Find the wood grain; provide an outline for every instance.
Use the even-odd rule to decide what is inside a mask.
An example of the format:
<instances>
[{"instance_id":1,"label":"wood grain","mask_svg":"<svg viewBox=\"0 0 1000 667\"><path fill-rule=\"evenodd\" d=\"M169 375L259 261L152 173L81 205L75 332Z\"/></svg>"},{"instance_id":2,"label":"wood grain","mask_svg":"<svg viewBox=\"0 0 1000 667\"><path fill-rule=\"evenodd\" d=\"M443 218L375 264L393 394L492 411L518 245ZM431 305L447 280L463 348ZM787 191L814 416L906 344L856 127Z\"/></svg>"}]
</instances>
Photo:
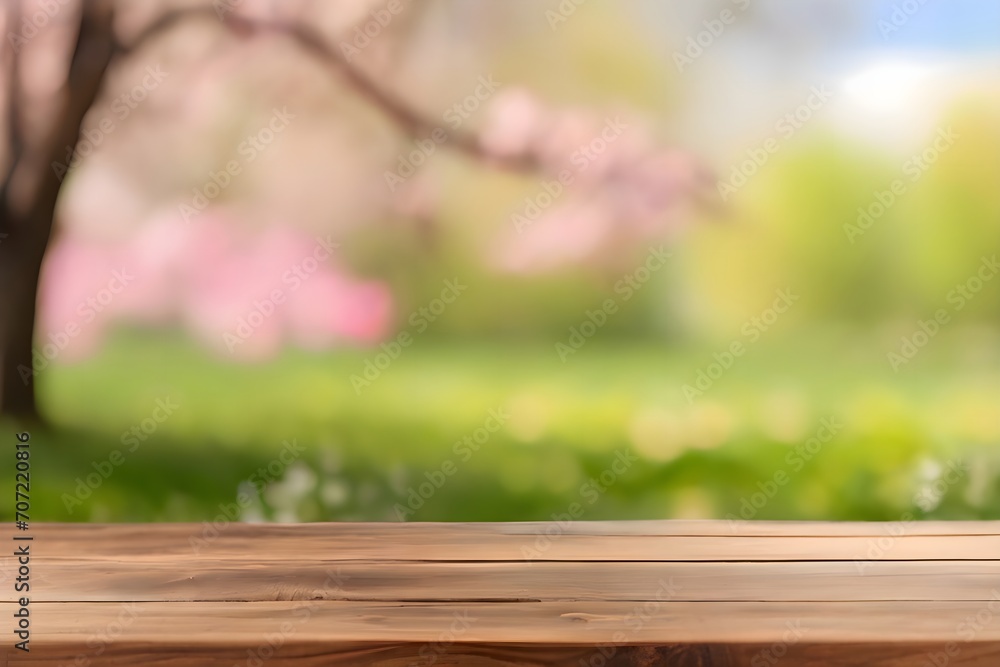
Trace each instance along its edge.
<instances>
[{"instance_id":1,"label":"wood grain","mask_svg":"<svg viewBox=\"0 0 1000 667\"><path fill-rule=\"evenodd\" d=\"M32 527L32 650L29 658L6 643L0 653L0 665L293 665L691 665L874 665L882 667L1000 664L1000 522L849 524L757 522L641 522L486 524L389 524L221 525L208 532L203 524L127 525L44 524ZM0 615L9 620L17 607L11 583L17 562L0 556Z\"/></svg>"},{"instance_id":2,"label":"wood grain","mask_svg":"<svg viewBox=\"0 0 1000 667\"><path fill-rule=\"evenodd\" d=\"M157 524L154 531L143 525L43 524L33 533L50 548L52 557L70 554L73 560L126 558L136 561L166 557L191 558L208 555L230 559L318 560L513 561L519 560L650 561L925 560L988 560L1000 553L1000 522L955 522L954 532L946 532L950 524L937 522L817 524L790 522L744 522L731 528L728 521L641 521L611 522L464 524L424 523L357 523L278 525L222 524L218 529L210 524ZM267 542L267 549L248 549L247 544L256 541Z\"/></svg>"},{"instance_id":3,"label":"wood grain","mask_svg":"<svg viewBox=\"0 0 1000 667\"><path fill-rule=\"evenodd\" d=\"M670 595L673 600L700 601L781 601L990 600L992 588L1000 592L1000 561L882 561L860 564L848 562L609 562L598 568L587 562L458 562L454 563L279 561L200 559L181 563L164 560L105 563L90 561L66 567L65 562L38 558L33 599L37 601L211 601L230 600L263 601L309 599L372 601L499 601L606 600L647 601ZM335 588L325 583L336 572L341 581ZM16 594L10 589L3 594L4 601L14 601Z\"/></svg>"}]
</instances>

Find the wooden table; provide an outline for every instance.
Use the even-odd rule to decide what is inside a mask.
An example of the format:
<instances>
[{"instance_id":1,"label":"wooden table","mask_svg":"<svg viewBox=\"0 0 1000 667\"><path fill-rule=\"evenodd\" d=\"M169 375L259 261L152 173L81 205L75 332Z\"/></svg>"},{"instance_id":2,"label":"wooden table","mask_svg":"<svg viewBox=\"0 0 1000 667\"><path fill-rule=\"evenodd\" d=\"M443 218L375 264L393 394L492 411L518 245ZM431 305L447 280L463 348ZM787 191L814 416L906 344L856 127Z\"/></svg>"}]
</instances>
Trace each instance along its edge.
<instances>
[{"instance_id":1,"label":"wooden table","mask_svg":"<svg viewBox=\"0 0 1000 667\"><path fill-rule=\"evenodd\" d=\"M891 666L1000 665L1000 522L816 523L674 521L546 523L221 525L181 524L34 524L29 540L7 544L30 544L30 654L15 649L17 558L3 558L3 657L9 665L228 665L551 665L606 667L616 665L848 665Z\"/></svg>"}]
</instances>

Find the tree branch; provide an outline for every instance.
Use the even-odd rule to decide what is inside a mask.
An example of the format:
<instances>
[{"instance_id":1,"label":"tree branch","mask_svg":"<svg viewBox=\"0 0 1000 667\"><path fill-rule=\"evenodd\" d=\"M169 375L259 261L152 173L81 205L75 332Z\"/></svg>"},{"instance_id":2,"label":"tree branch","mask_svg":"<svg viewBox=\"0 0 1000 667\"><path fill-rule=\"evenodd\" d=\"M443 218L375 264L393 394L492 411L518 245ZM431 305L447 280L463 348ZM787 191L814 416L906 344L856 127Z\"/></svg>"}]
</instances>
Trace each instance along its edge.
<instances>
[{"instance_id":1,"label":"tree branch","mask_svg":"<svg viewBox=\"0 0 1000 667\"><path fill-rule=\"evenodd\" d=\"M167 11L126 44L118 43L118 52L125 54L132 53L147 42L184 21L209 19L224 26L238 37L264 33L281 34L289 37L307 53L327 67L341 75L364 97L412 138L425 138L435 131L445 132L446 143L462 153L496 167L519 171L535 170L540 166L532 158L503 158L486 152L472 136L454 132L433 123L383 89L352 64L317 31L297 23L258 20L232 13L221 17L210 6L184 8Z\"/></svg>"},{"instance_id":2,"label":"tree branch","mask_svg":"<svg viewBox=\"0 0 1000 667\"><path fill-rule=\"evenodd\" d=\"M38 150L31 150L23 154L10 178L12 188L8 205L21 218L49 219L50 226L62 179L50 166L60 159L67 146L72 147L77 144L85 115L93 104L99 92L113 52L114 44L112 30L112 8L109 0L88 0L82 3L80 23L66 81L60 93L62 107L49 133L44 138Z\"/></svg>"},{"instance_id":3,"label":"tree branch","mask_svg":"<svg viewBox=\"0 0 1000 667\"><path fill-rule=\"evenodd\" d=\"M0 186L0 204L6 206L12 176L23 153L24 141L23 128L17 102L22 99L20 57L20 46L12 42L7 65L7 134L8 162L6 172ZM10 0L6 18L8 34L12 34L17 29L21 16L21 0ZM6 232L7 222L4 218L0 223L0 233Z\"/></svg>"},{"instance_id":4,"label":"tree branch","mask_svg":"<svg viewBox=\"0 0 1000 667\"><path fill-rule=\"evenodd\" d=\"M114 48L114 37L112 33L112 6L110 0L86 0L82 5L80 24L63 92L63 106L49 135L39 151L29 151L14 175L20 186L23 170L24 197L20 192L16 193L21 209L53 208L63 179L51 169L53 163L58 162L66 148L76 146L84 118L100 92Z\"/></svg>"}]
</instances>

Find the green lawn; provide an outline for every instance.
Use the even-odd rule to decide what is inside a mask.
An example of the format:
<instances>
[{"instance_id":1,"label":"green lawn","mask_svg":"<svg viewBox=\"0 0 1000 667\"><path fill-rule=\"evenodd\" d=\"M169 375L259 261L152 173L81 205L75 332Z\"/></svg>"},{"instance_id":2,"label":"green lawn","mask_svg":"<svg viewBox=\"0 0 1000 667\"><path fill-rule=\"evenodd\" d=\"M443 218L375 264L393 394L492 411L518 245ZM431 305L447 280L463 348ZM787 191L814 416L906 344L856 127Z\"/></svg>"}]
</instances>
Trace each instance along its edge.
<instances>
[{"instance_id":1,"label":"green lawn","mask_svg":"<svg viewBox=\"0 0 1000 667\"><path fill-rule=\"evenodd\" d=\"M124 333L86 364L48 368L39 376L43 404L55 428L32 433L32 519L57 521L198 521L227 515L275 520L496 520L712 517L893 520L905 518L1000 518L1000 347L992 333L947 332L895 374L887 364L885 347L855 332L833 331L791 342L763 339L751 347L700 396L689 402L683 391L728 343L699 347L594 339L562 363L551 344L484 343L473 345L428 339L415 341L358 396L351 379L377 351L312 354L296 351L267 366L222 363L181 340ZM7 471L13 480L13 434ZM258 480L264 497L250 493Z\"/></svg>"}]
</instances>

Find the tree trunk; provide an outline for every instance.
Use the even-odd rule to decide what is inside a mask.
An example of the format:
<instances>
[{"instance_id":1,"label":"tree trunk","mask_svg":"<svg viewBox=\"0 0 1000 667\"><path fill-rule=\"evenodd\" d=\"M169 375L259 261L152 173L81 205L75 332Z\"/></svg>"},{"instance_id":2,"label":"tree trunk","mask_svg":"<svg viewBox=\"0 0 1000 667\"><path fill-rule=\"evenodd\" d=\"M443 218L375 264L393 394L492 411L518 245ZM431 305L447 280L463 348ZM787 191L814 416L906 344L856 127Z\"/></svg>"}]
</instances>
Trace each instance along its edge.
<instances>
[{"instance_id":1,"label":"tree trunk","mask_svg":"<svg viewBox=\"0 0 1000 667\"><path fill-rule=\"evenodd\" d=\"M59 161L68 147L76 146L85 115L96 99L115 48L112 30L111 2L103 0L86 0L82 6L80 25L66 83L60 93L61 111L52 129L39 142L28 142L26 137L12 137L12 141L29 148L17 155L3 189L3 197L0 203L0 413L36 419L35 381L37 369L33 369L33 341L39 273L53 226L54 215L62 181L51 165ZM25 113L16 106L27 102L22 99L9 99L10 113Z\"/></svg>"},{"instance_id":2,"label":"tree trunk","mask_svg":"<svg viewBox=\"0 0 1000 667\"><path fill-rule=\"evenodd\" d=\"M41 258L45 245L41 243L41 251L31 252L26 244L20 233L10 231L5 238L0 239L0 324L0 391L0 413L26 418L37 418L32 361L33 352L32 347L36 305L36 298ZM35 231L22 225L17 225L20 230Z\"/></svg>"}]
</instances>

